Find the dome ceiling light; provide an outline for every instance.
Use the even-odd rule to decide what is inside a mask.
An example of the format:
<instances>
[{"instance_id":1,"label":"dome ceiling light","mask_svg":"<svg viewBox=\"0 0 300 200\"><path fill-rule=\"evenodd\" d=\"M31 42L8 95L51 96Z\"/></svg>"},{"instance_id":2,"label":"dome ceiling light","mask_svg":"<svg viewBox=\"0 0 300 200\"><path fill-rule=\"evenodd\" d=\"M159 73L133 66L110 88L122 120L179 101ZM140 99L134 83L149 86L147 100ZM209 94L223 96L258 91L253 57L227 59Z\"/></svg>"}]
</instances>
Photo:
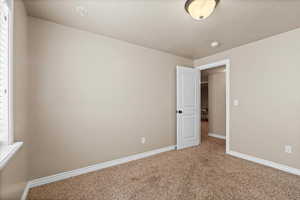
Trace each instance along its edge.
<instances>
[{"instance_id":1,"label":"dome ceiling light","mask_svg":"<svg viewBox=\"0 0 300 200\"><path fill-rule=\"evenodd\" d=\"M218 4L220 0L187 0L185 4L185 9L189 15L196 20L201 20L206 18L210 16L213 12Z\"/></svg>"}]
</instances>

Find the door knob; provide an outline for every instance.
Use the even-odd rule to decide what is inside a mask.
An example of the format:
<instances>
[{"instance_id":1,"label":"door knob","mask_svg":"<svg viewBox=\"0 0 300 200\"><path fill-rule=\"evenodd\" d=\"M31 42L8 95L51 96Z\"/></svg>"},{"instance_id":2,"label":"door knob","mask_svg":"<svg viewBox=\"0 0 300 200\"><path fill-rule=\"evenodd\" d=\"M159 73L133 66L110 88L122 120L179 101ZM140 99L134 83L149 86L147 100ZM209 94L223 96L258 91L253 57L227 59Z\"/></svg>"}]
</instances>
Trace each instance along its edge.
<instances>
[{"instance_id":1,"label":"door knob","mask_svg":"<svg viewBox=\"0 0 300 200\"><path fill-rule=\"evenodd\" d=\"M176 113L181 114L184 112L181 110L177 110Z\"/></svg>"}]
</instances>

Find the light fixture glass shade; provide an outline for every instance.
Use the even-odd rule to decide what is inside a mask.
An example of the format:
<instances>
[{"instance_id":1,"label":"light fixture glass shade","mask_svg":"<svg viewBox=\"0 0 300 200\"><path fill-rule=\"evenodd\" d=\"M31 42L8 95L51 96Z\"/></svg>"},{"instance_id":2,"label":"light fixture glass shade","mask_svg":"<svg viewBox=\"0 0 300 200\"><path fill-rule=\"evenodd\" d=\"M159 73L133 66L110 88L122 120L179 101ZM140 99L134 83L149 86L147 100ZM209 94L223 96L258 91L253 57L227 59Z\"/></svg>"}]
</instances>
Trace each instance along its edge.
<instances>
[{"instance_id":1,"label":"light fixture glass shade","mask_svg":"<svg viewBox=\"0 0 300 200\"><path fill-rule=\"evenodd\" d=\"M193 18L196 20L201 20L206 18L212 14L216 7L219 1L220 0L187 0L185 7L186 10L191 16Z\"/></svg>"}]
</instances>

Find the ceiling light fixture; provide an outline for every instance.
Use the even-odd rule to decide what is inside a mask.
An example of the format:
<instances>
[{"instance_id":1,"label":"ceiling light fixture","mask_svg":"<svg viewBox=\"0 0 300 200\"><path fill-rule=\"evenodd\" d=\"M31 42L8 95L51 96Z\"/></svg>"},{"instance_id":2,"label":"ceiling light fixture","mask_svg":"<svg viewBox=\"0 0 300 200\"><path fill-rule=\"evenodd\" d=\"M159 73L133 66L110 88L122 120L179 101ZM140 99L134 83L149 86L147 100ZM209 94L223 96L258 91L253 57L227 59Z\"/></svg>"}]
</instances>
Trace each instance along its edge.
<instances>
[{"instance_id":1,"label":"ceiling light fixture","mask_svg":"<svg viewBox=\"0 0 300 200\"><path fill-rule=\"evenodd\" d=\"M196 20L201 20L206 18L210 16L213 12L218 4L220 0L187 0L185 4L185 9L191 16L193 18Z\"/></svg>"}]
</instances>

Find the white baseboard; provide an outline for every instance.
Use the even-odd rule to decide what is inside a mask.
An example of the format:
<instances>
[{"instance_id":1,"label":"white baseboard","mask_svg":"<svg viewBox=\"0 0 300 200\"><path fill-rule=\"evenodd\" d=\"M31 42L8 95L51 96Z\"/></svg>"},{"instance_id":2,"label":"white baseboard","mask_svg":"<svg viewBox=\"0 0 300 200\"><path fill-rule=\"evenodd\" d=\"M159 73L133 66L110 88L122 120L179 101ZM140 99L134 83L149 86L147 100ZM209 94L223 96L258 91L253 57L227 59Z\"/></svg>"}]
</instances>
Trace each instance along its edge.
<instances>
[{"instance_id":1,"label":"white baseboard","mask_svg":"<svg viewBox=\"0 0 300 200\"><path fill-rule=\"evenodd\" d=\"M214 137L220 139L226 140L226 136L225 135L221 135L213 133L208 133L208 136Z\"/></svg>"},{"instance_id":2,"label":"white baseboard","mask_svg":"<svg viewBox=\"0 0 300 200\"><path fill-rule=\"evenodd\" d=\"M44 177L29 181L28 184L29 188L31 188L58 181L76 176L87 173L99 170L117 165L129 162L130 161L136 160L154 155L172 150L175 150L176 146L174 145L175 146L170 146L150 151L125 157L114 160L101 163L73 170L45 177Z\"/></svg>"},{"instance_id":3,"label":"white baseboard","mask_svg":"<svg viewBox=\"0 0 300 200\"><path fill-rule=\"evenodd\" d=\"M29 189L35 187L39 186L53 182L62 180L83 174L99 170L117 165L147 157L176 149L176 145L170 146L142 153L133 155L126 157L118 159L97 164L82 168L77 169L70 171L57 174L50 176L39 178L28 182L24 190L21 200L26 200ZM300 176L300 169L293 168L285 165L280 164L270 161L258 158L237 152L233 151L228 151L227 154L236 157L250 161L270 167Z\"/></svg>"},{"instance_id":4,"label":"white baseboard","mask_svg":"<svg viewBox=\"0 0 300 200\"><path fill-rule=\"evenodd\" d=\"M233 151L230 151L226 153L232 156L244 159L250 161L260 164L270 167L280 170L285 171L285 172L293 174L298 175L300 176L300 169L293 168L285 165L281 164L266 160L251 156L237 152Z\"/></svg>"},{"instance_id":5,"label":"white baseboard","mask_svg":"<svg viewBox=\"0 0 300 200\"><path fill-rule=\"evenodd\" d=\"M25 188L21 197L21 200L26 200L30 187L29 188L29 183L27 183Z\"/></svg>"}]
</instances>

